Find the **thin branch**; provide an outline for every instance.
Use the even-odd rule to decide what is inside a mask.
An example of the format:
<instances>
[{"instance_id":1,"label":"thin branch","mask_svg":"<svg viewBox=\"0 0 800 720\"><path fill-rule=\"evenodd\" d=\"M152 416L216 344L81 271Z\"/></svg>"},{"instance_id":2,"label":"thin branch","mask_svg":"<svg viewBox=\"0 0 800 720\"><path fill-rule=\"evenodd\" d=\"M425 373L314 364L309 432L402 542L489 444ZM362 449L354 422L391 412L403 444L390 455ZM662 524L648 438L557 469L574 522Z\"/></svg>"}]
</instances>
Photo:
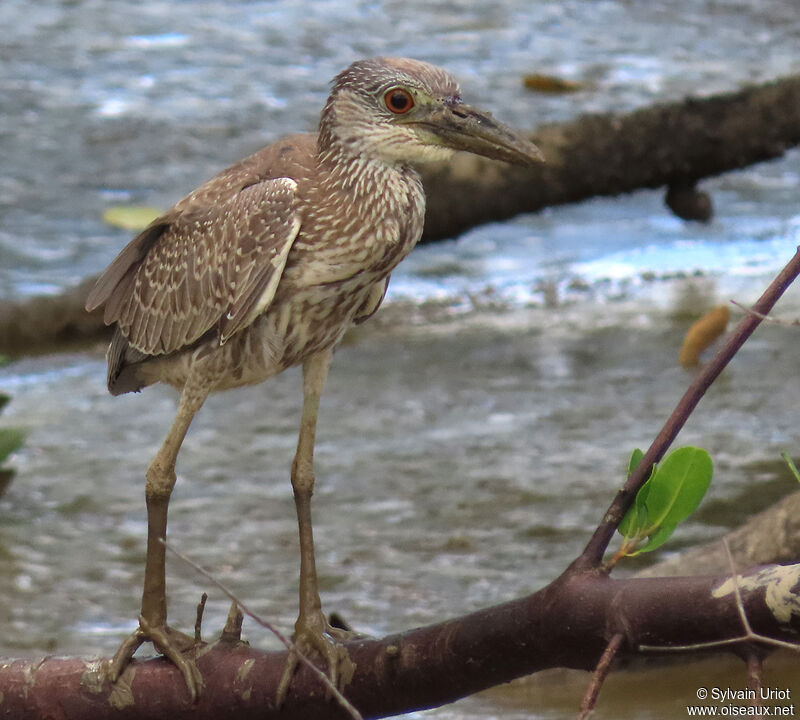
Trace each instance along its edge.
<instances>
[{"instance_id":1,"label":"thin branch","mask_svg":"<svg viewBox=\"0 0 800 720\"><path fill-rule=\"evenodd\" d=\"M730 300L731 303L742 310L746 313L753 315L759 318L761 320L776 325L788 327L800 327L800 319L790 321L779 318L772 317L755 311L734 300Z\"/></svg>"},{"instance_id":2,"label":"thin branch","mask_svg":"<svg viewBox=\"0 0 800 720\"><path fill-rule=\"evenodd\" d=\"M195 626L194 628L195 640L198 644L202 642L202 621L206 604L208 597L207 593L203 592L200 601L197 606Z\"/></svg>"},{"instance_id":3,"label":"thin branch","mask_svg":"<svg viewBox=\"0 0 800 720\"><path fill-rule=\"evenodd\" d=\"M253 612L231 591L203 568L170 545L165 540L161 539L166 549L213 584L240 608L242 612L272 633L275 637L322 681L326 688L337 701L350 715L355 720L363 720L362 716L356 708L351 704L331 681L328 676L309 660L304 654L300 652L296 645L279 631L276 627Z\"/></svg>"},{"instance_id":4,"label":"thin branch","mask_svg":"<svg viewBox=\"0 0 800 720\"><path fill-rule=\"evenodd\" d=\"M639 644L635 648L642 653L680 653L719 649L735 646L739 645L747 640L749 636L745 634L717 641L710 641L706 642L663 646L659 645Z\"/></svg>"},{"instance_id":5,"label":"thin branch","mask_svg":"<svg viewBox=\"0 0 800 720\"><path fill-rule=\"evenodd\" d=\"M656 646L640 644L636 648L643 652L681 652L717 649L728 646L740 646L745 643L750 642L800 652L800 644L788 642L760 634L753 630L752 626L747 616L739 582L739 575L736 569L734 559L727 539L723 538L721 542L726 554L731 574L730 578L733 582L737 613L744 630L743 634L721 640L684 645Z\"/></svg>"},{"instance_id":6,"label":"thin branch","mask_svg":"<svg viewBox=\"0 0 800 720\"><path fill-rule=\"evenodd\" d=\"M800 645L758 634L759 633L751 632L721 640L677 645L659 646L655 645L639 644L635 647L638 651L650 653L678 653L720 649L726 647L739 646L748 641L756 640L760 643L800 653Z\"/></svg>"},{"instance_id":7,"label":"thin branch","mask_svg":"<svg viewBox=\"0 0 800 720\"><path fill-rule=\"evenodd\" d=\"M800 652L800 644L791 643L764 636L754 631L748 618L742 597L739 581L740 576L737 572L734 559L727 538L723 538L721 542L724 548L727 557L732 579L734 586L737 610L743 626L745 630L745 635L740 639L747 640L752 640L760 643L791 650L795 652Z\"/></svg>"},{"instance_id":8,"label":"thin branch","mask_svg":"<svg viewBox=\"0 0 800 720\"><path fill-rule=\"evenodd\" d=\"M754 635L753 631L744 609L739 582L739 577L729 543L726 538L722 538L722 543L728 562L732 580L734 585L734 589L738 613L747 636Z\"/></svg>"},{"instance_id":9,"label":"thin branch","mask_svg":"<svg viewBox=\"0 0 800 720\"><path fill-rule=\"evenodd\" d=\"M577 558L572 567L576 571L600 567L604 555L619 523L627 510L632 504L636 494L649 476L653 465L662 458L708 389L762 321L760 316L767 315L778 300L800 273L800 248L795 255L773 281L753 307L753 312L748 314L739 324L724 346L697 376L683 396L637 467L617 494L581 555Z\"/></svg>"},{"instance_id":10,"label":"thin branch","mask_svg":"<svg viewBox=\"0 0 800 720\"><path fill-rule=\"evenodd\" d=\"M600 658L593 674L591 682L587 689L582 702L579 715L577 720L587 720L594 709L601 689L610 671L612 663L625 638L621 633L617 633L612 637Z\"/></svg>"},{"instance_id":11,"label":"thin branch","mask_svg":"<svg viewBox=\"0 0 800 720\"><path fill-rule=\"evenodd\" d=\"M755 648L750 648L746 657L748 681L748 689L753 691L751 705L758 710L758 714L753 716L757 718L763 718L763 705L760 700L763 683L763 671L762 654Z\"/></svg>"}]
</instances>

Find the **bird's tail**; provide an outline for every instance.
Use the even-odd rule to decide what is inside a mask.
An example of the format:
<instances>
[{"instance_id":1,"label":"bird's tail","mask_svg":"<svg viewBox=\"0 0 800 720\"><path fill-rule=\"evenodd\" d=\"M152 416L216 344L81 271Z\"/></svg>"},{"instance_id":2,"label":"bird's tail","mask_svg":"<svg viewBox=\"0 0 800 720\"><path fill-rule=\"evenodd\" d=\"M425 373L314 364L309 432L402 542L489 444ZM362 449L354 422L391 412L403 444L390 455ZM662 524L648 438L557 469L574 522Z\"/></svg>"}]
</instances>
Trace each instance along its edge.
<instances>
[{"instance_id":1,"label":"bird's tail","mask_svg":"<svg viewBox=\"0 0 800 720\"><path fill-rule=\"evenodd\" d=\"M131 392L138 392L149 383L141 376L140 369L143 363L149 356L131 347L127 339L117 326L107 353L107 385L110 393L115 396Z\"/></svg>"}]
</instances>

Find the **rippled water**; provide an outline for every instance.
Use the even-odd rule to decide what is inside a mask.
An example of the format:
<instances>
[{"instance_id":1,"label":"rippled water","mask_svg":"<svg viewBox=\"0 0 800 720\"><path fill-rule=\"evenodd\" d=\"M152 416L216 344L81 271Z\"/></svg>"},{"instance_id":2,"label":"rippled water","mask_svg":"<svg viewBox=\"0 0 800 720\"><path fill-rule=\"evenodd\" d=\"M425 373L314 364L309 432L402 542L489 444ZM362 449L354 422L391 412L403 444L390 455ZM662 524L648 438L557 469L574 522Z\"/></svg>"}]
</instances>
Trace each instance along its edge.
<instances>
[{"instance_id":1,"label":"rippled water","mask_svg":"<svg viewBox=\"0 0 800 720\"><path fill-rule=\"evenodd\" d=\"M16 28L0 48L0 157L0 297L55 291L103 268L128 237L103 225L99 217L109 204L140 202L166 207L220 168L285 132L314 128L331 77L357 56L404 53L447 65L463 82L465 94L521 128L568 118L585 111L627 110L647 103L721 91L800 70L800 13L794 0L631 2L329 2L312 4L296 2L173 3L163 2L37 2L35 12L22 0L5 0L0 7L0 26ZM738 239L739 220L796 216L797 156L713 183L721 223L709 231L686 230L678 221L664 227L660 199L650 193L619 204L607 201L559 211L502 230L475 230L479 258L492 257L491 243L501 234L504 253L516 251L529 269L522 281L581 256L650 243L669 244L682 240L725 242ZM521 76L530 71L550 72L585 83L586 91L562 96L535 95L521 89ZM492 284L506 280L506 266L495 264L483 281ZM448 262L449 274L473 275L474 263ZM419 280L410 267L399 274ZM429 292L424 282L414 292Z\"/></svg>"},{"instance_id":2,"label":"rippled water","mask_svg":"<svg viewBox=\"0 0 800 720\"><path fill-rule=\"evenodd\" d=\"M689 313L733 297L751 302L800 243L799 152L783 159L707 182L718 212L710 225L685 224L667 214L657 191L597 200L475 229L459 239L417 249L394 276L386 312L337 353L320 418L315 524L324 603L364 631L380 634L453 616L536 589L557 575L582 546L618 485L629 450L648 443L691 378L674 363ZM216 170L286 131L313 127L332 75L355 57L380 53L413 55L446 65L462 79L466 95L519 126L726 89L799 71L800 15L795 2L467 2L299 3L39 2L2 1L0 26L16 28L0 48L0 296L55 292L102 268L129 237L99 220L109 204L169 204ZM170 391L154 388L138 396L111 398L105 393L102 349L82 353L25 359L0 369L0 387L14 396L1 422L29 428L26 446L13 460L20 473L0 503L0 654L111 652L136 615L144 548L143 472L168 426L175 406ZM197 418L183 449L171 517L172 540L284 629L294 622L297 568L296 531L288 477L300 405L299 373L291 371L259 388L213 397ZM792 487L778 461L779 451L797 447L796 337L783 328L762 328L706 398L679 441L707 446L718 468L711 496L664 552L710 538ZM573 712L551 698L533 702L536 712L482 697L431 713L438 718L572 717ZM169 570L172 620L190 627L203 581L172 561ZM522 73L550 72L586 83L586 91L563 97L534 96L519 89ZM211 593L206 625L218 628L227 610L223 597ZM800 294L792 289L780 308L785 317L800 315ZM640 706L615 699L620 715L642 717ZM254 645L273 646L257 628L247 628Z\"/></svg>"}]
</instances>

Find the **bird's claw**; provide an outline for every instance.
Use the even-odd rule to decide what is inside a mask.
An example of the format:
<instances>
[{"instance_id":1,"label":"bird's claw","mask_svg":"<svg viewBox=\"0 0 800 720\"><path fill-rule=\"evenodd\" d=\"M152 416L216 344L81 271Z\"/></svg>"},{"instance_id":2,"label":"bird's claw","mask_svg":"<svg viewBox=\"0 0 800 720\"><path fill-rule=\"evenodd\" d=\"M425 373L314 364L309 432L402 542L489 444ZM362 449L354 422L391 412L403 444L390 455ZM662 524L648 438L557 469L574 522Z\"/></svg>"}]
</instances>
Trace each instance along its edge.
<instances>
[{"instance_id":1,"label":"bird's claw","mask_svg":"<svg viewBox=\"0 0 800 720\"><path fill-rule=\"evenodd\" d=\"M310 618L301 616L297 621L293 638L294 646L290 652L278 687L276 699L277 706L281 707L285 699L295 671L300 661L300 655L307 657L315 652L321 655L327 666L327 674L332 686L341 691L351 678L356 667L342 643L346 640L353 638L356 634L349 631L331 627L321 612ZM328 688L325 694L330 694Z\"/></svg>"},{"instance_id":2,"label":"bird's claw","mask_svg":"<svg viewBox=\"0 0 800 720\"><path fill-rule=\"evenodd\" d=\"M186 655L197 647L197 640L166 625L151 625L140 615L138 628L125 639L108 665L107 675L112 684L116 682L130 662L137 649L144 643L148 641L152 642L156 650L170 660L181 672L184 678L192 703L197 702L203 683L202 677L192 657Z\"/></svg>"}]
</instances>

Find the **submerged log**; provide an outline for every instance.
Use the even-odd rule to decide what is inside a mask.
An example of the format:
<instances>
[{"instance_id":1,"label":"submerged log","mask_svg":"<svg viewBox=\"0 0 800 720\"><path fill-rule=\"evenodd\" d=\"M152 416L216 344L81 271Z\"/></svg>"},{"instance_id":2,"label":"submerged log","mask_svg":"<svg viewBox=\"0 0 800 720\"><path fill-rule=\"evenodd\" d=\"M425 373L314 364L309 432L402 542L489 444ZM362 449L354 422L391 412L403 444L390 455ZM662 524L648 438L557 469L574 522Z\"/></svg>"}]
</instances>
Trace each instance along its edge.
<instances>
[{"instance_id":1,"label":"submerged log","mask_svg":"<svg viewBox=\"0 0 800 720\"><path fill-rule=\"evenodd\" d=\"M733 92L644 108L625 115L609 114L584 115L572 121L540 127L531 137L542 150L547 163L528 169L513 168L466 154L457 155L451 162L423 170L428 202L424 240L453 236L481 223L503 219L549 206L581 201L594 196L613 196L643 188L691 187L700 180L781 156L787 149L800 144L800 75L791 77Z\"/></svg>"},{"instance_id":2,"label":"submerged log","mask_svg":"<svg viewBox=\"0 0 800 720\"><path fill-rule=\"evenodd\" d=\"M781 156L786 149L800 144L800 75L724 94L649 107L624 115L611 114L585 115L572 121L541 127L532 136L544 153L547 164L523 170L461 153L450 162L422 168L428 203L423 242L455 236L471 227L556 205L580 201L595 196L617 195L641 188L693 188L698 180ZM91 279L80 286L56 297L42 298L0 306L0 352L10 354L52 349L65 343L93 339L105 333L100 314L87 316L82 307Z\"/></svg>"},{"instance_id":3,"label":"submerged log","mask_svg":"<svg viewBox=\"0 0 800 720\"><path fill-rule=\"evenodd\" d=\"M85 300L96 278L89 278L77 286L53 296L38 296L25 300L0 303L0 353L17 355L34 352L44 352L82 344L105 335L108 329L103 324L102 309L88 314L84 308Z\"/></svg>"}]
</instances>

